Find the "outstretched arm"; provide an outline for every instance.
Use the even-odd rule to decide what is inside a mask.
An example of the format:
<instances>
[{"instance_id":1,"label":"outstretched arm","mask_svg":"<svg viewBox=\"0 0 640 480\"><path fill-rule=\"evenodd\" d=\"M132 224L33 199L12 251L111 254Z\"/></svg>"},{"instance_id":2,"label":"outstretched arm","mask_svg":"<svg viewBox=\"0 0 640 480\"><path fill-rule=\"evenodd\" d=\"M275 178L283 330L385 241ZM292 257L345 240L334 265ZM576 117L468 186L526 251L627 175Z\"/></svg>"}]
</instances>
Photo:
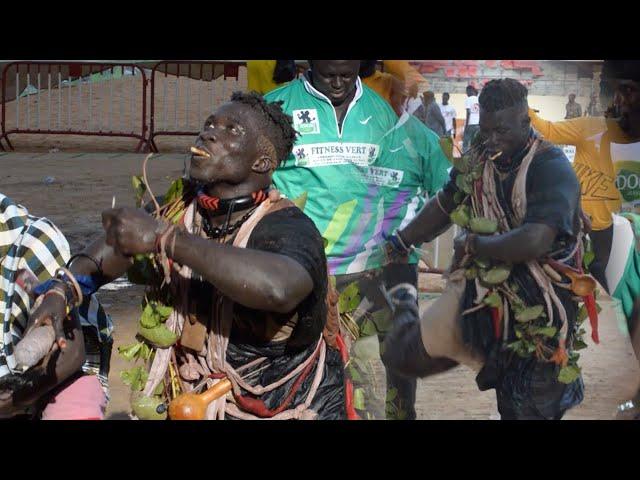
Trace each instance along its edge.
<instances>
[{"instance_id":1,"label":"outstretched arm","mask_svg":"<svg viewBox=\"0 0 640 480\"><path fill-rule=\"evenodd\" d=\"M585 140L583 132L583 127L585 120L579 118L556 122L553 122L542 119L533 109L529 108L529 115L532 125L544 138L550 142L558 144L563 144L576 145Z\"/></svg>"},{"instance_id":2,"label":"outstretched arm","mask_svg":"<svg viewBox=\"0 0 640 480\"><path fill-rule=\"evenodd\" d=\"M291 258L275 253L220 244L183 232L175 231L175 241L168 242L167 255L179 263L188 266L201 275L227 296L236 302L250 308L282 313L290 312L312 292L313 281L304 267ZM121 208L103 212L103 222L106 232L106 242L120 258L137 254L156 252L157 236L168 227L141 210L129 208Z\"/></svg>"},{"instance_id":3,"label":"outstretched arm","mask_svg":"<svg viewBox=\"0 0 640 480\"><path fill-rule=\"evenodd\" d=\"M441 189L436 195L429 200L415 217L405 228L398 232L403 241L407 245L419 245L426 242L430 242L445 231L452 224L448 214L455 208L452 194Z\"/></svg>"},{"instance_id":4,"label":"outstretched arm","mask_svg":"<svg viewBox=\"0 0 640 480\"><path fill-rule=\"evenodd\" d=\"M488 258L510 263L521 263L536 259L550 252L557 232L550 226L539 223L527 223L519 227L503 234L490 236L471 235L468 240L469 244L468 249L471 253L481 258ZM458 244L463 241L463 236L456 240ZM459 244L457 248L464 247Z\"/></svg>"},{"instance_id":5,"label":"outstretched arm","mask_svg":"<svg viewBox=\"0 0 640 480\"><path fill-rule=\"evenodd\" d=\"M258 250L234 247L229 245L215 243L183 232L176 234L175 248L169 255L179 263L188 266L201 275L232 300L249 308L280 313L286 313L291 311L310 294L313 288L313 282L308 272L296 261L286 256Z\"/></svg>"}]
</instances>

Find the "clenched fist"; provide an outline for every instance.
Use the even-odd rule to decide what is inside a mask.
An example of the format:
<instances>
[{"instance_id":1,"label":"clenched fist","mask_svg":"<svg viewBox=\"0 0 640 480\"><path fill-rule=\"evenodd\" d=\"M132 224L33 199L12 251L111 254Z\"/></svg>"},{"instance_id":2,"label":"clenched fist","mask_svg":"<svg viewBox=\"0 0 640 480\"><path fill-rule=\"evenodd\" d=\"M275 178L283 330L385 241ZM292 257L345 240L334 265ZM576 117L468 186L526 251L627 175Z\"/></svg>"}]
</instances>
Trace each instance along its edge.
<instances>
[{"instance_id":1,"label":"clenched fist","mask_svg":"<svg viewBox=\"0 0 640 480\"><path fill-rule=\"evenodd\" d=\"M106 243L119 253L126 256L149 253L155 251L156 238L167 226L163 223L158 221L142 210L128 207L112 209L107 210L102 213L102 221L106 234Z\"/></svg>"}]
</instances>

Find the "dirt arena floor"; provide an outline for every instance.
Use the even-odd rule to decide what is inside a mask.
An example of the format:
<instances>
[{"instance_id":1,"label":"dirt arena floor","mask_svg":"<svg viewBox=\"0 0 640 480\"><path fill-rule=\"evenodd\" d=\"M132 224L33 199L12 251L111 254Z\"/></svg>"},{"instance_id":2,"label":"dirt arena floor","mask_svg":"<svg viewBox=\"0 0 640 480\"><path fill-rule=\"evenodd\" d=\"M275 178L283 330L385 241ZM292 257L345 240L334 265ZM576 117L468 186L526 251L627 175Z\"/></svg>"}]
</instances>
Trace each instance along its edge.
<instances>
[{"instance_id":1,"label":"dirt arena floor","mask_svg":"<svg viewBox=\"0 0 640 480\"><path fill-rule=\"evenodd\" d=\"M67 236L74 253L101 231L100 211L110 207L114 195L117 205L133 205L134 198L131 192L130 176L140 173L144 155L125 153L87 153L62 151L51 154L42 148L31 148L31 153L0 153L0 191L28 207L32 214L51 218ZM617 403L627 399L636 391L640 378L640 370L628 340L626 328L612 301L604 300L600 321L601 345L589 345L581 357L586 387L586 401L566 415L566 419L611 419L615 417ZM485 420L498 418L493 391L479 392L476 387L474 375L469 369L459 367L449 372L419 382L417 405L418 419L476 419ZM113 289L102 292L98 295L115 322L115 345L110 376L111 398L107 416L111 419L127 419L129 391L117 374L129 364L117 355L117 346L133 342L139 310L141 288L116 284ZM149 166L149 175L152 186L157 192L163 192L171 179L181 175L187 155L179 153L154 155ZM383 378L381 362L376 361L377 377ZM446 245L440 244L441 258ZM420 307L425 308L427 301L424 297ZM375 343L368 346L375 351ZM16 137L16 147L21 144Z\"/></svg>"}]
</instances>

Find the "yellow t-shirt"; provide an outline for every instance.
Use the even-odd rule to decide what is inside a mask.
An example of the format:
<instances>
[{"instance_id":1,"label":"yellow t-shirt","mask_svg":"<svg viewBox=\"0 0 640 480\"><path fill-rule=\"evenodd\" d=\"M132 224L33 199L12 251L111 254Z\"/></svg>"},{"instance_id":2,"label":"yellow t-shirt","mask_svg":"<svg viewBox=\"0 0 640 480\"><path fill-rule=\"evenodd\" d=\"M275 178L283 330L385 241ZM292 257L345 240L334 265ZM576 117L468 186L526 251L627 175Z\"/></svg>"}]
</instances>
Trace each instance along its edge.
<instances>
[{"instance_id":1,"label":"yellow t-shirt","mask_svg":"<svg viewBox=\"0 0 640 480\"><path fill-rule=\"evenodd\" d=\"M273 76L276 64L276 60L251 60L247 62L247 69L248 91L255 91L263 95L264 95L283 84L276 84L273 80Z\"/></svg>"},{"instance_id":2,"label":"yellow t-shirt","mask_svg":"<svg viewBox=\"0 0 640 480\"><path fill-rule=\"evenodd\" d=\"M382 97L390 104L394 88L397 88L398 82L393 75L376 70L374 74L368 77L362 79L362 82ZM400 83L400 89L402 86Z\"/></svg>"},{"instance_id":3,"label":"yellow t-shirt","mask_svg":"<svg viewBox=\"0 0 640 480\"><path fill-rule=\"evenodd\" d=\"M581 202L583 210L591 217L593 230L603 230L612 225L612 213L619 212L622 205L620 193L616 187L616 171L610 155L600 152L600 146L603 134L608 130L614 134L617 139L625 136L615 122L609 122L603 117L582 117L556 122L552 122L541 119L531 108L529 114L534 128L547 140L556 144L574 145L576 150L573 166L581 185Z\"/></svg>"}]
</instances>

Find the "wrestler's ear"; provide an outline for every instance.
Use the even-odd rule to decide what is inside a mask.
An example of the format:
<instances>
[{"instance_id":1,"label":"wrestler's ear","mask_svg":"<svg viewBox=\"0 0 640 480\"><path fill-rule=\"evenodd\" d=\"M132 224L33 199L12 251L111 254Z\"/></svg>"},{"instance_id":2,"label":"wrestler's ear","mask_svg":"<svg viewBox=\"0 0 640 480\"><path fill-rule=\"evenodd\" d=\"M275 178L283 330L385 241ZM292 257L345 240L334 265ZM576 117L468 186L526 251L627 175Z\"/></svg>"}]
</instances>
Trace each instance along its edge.
<instances>
[{"instance_id":1,"label":"wrestler's ear","mask_svg":"<svg viewBox=\"0 0 640 480\"><path fill-rule=\"evenodd\" d=\"M267 155L260 155L255 161L252 166L252 169L255 173L264 174L274 170L275 166L273 160Z\"/></svg>"}]
</instances>

